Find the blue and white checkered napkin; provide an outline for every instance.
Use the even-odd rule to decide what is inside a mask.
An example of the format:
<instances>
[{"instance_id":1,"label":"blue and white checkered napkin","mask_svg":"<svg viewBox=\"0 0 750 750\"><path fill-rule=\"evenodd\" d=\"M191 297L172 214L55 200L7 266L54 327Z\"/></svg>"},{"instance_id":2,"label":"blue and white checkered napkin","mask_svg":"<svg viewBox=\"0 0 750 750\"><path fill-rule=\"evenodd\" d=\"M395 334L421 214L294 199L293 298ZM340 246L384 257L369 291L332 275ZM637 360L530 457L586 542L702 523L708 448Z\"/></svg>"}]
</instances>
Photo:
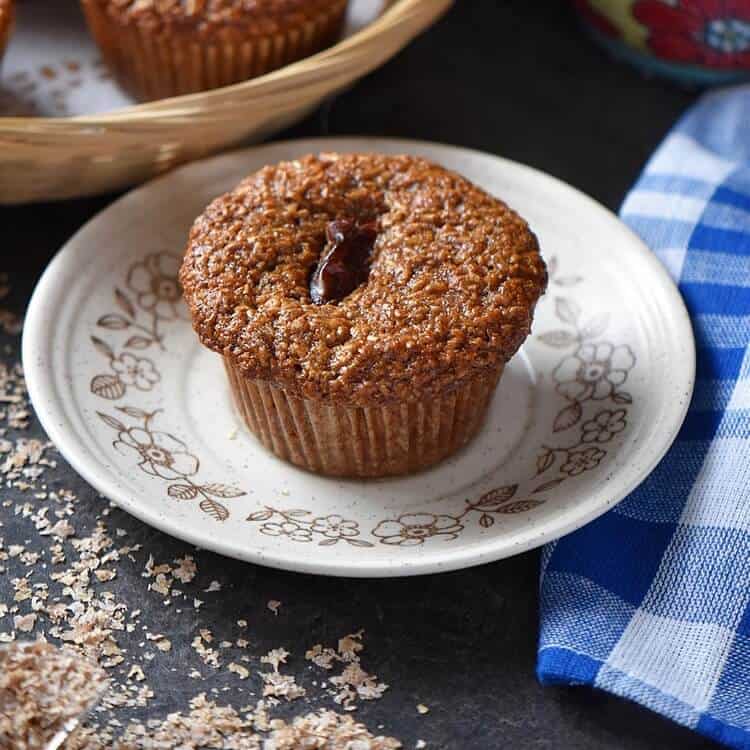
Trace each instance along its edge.
<instances>
[{"instance_id":1,"label":"blue and white checkered napkin","mask_svg":"<svg viewBox=\"0 0 750 750\"><path fill-rule=\"evenodd\" d=\"M620 211L624 220L654 250L676 280L691 314L697 345L697 382L689 413L675 443L651 476L616 508L589 525L547 548L543 561L538 676L544 684L588 684L638 702L678 722L735 748L750 748L750 86L743 86L706 95L682 118L651 159Z\"/></svg>"}]
</instances>

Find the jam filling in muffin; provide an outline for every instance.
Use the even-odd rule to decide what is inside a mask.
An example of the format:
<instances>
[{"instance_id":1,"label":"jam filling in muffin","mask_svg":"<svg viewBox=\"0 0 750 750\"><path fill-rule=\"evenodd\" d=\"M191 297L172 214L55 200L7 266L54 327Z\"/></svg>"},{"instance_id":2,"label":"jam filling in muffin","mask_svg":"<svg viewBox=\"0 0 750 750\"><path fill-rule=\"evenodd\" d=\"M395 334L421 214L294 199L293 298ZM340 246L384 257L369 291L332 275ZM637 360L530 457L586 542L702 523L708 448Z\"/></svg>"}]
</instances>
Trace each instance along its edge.
<instances>
[{"instance_id":1,"label":"jam filling in muffin","mask_svg":"<svg viewBox=\"0 0 750 750\"><path fill-rule=\"evenodd\" d=\"M456 174L418 157L369 154L323 154L264 168L212 203L193 225L180 277L198 336L205 345L223 355L235 399L248 426L272 452L292 462L319 473L354 476L381 476L418 471L455 452L477 432L504 366L529 334L535 305L546 287L547 275L535 237L524 220L502 202Z\"/></svg>"}]
</instances>

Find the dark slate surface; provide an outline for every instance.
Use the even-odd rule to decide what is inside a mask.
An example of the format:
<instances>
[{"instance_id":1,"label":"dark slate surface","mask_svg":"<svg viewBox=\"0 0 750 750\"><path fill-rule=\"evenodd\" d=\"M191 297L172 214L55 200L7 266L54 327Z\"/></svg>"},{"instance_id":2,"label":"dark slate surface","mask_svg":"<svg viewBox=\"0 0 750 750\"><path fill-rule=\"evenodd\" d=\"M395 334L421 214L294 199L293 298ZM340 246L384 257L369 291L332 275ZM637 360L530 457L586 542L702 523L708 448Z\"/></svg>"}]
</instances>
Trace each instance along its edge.
<instances>
[{"instance_id":1,"label":"dark slate surface","mask_svg":"<svg viewBox=\"0 0 750 750\"><path fill-rule=\"evenodd\" d=\"M291 667L308 686L312 677L301 659L306 647L318 641L329 642L361 626L367 631L364 665L393 686L382 700L361 705L358 716L373 728L379 724L410 747L421 737L433 748L699 748L711 743L632 704L587 689L541 688L534 677L537 618L538 552L463 572L409 580L367 581L323 579L262 569L202 552L198 554L200 573L192 592L218 578L225 592L201 597L207 601L199 613L177 617L155 594L147 594L139 567L124 563L110 588L133 608L141 607L150 630L172 633L174 652L157 657L145 670L157 693L147 715L154 718L183 707L199 686L169 670L199 665L188 644L198 627L211 627L219 639L239 635L231 624L246 616L254 655L283 644L296 656ZM550 2L459 0L458 7L400 56L282 137L329 134L374 134L440 141L481 149L525 162L566 180L615 210L645 160L694 95L644 78L608 60L582 36L566 4ZM12 271L12 306L21 311L48 258L84 221L112 200L107 197L63 204L1 209L3 267ZM189 547L114 511L111 524L129 529L128 543L140 542L162 562L191 551ZM81 498L75 524L82 531L102 508L102 501L62 462L52 484L75 488ZM6 544L33 538L30 527L2 508ZM213 677L207 686L238 685L233 675ZM271 598L285 602L278 618L264 608ZM429 716L418 716L414 707L421 702L432 708ZM8 576L0 576L0 600L8 594ZM244 696L233 690L228 695L240 706ZM17 356L18 342L13 340L9 357Z\"/></svg>"}]
</instances>

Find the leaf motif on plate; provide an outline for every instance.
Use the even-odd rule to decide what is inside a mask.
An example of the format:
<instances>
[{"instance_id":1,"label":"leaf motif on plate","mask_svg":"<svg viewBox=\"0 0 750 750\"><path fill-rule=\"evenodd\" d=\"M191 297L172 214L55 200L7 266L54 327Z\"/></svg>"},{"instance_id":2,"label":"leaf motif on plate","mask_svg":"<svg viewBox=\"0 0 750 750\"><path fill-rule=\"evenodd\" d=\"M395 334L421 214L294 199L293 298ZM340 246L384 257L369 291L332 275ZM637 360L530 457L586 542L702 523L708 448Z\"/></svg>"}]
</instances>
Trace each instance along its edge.
<instances>
[{"instance_id":1,"label":"leaf motif on plate","mask_svg":"<svg viewBox=\"0 0 750 750\"><path fill-rule=\"evenodd\" d=\"M135 318L136 315L134 306L126 294L117 287L115 290L115 299L120 308L131 318Z\"/></svg>"},{"instance_id":2,"label":"leaf motif on plate","mask_svg":"<svg viewBox=\"0 0 750 750\"><path fill-rule=\"evenodd\" d=\"M139 408L130 406L116 407L121 412L126 414L129 416L139 419L149 419L154 416L153 412L148 412Z\"/></svg>"},{"instance_id":3,"label":"leaf motif on plate","mask_svg":"<svg viewBox=\"0 0 750 750\"><path fill-rule=\"evenodd\" d=\"M254 512L247 516L246 521L257 522L263 522L271 519L274 514L273 510L268 509Z\"/></svg>"},{"instance_id":4,"label":"leaf motif on plate","mask_svg":"<svg viewBox=\"0 0 750 750\"><path fill-rule=\"evenodd\" d=\"M483 528L490 528L495 522L494 517L484 512L480 517L479 521L479 525ZM502 512L506 512L504 509Z\"/></svg>"},{"instance_id":5,"label":"leaf motif on plate","mask_svg":"<svg viewBox=\"0 0 750 750\"><path fill-rule=\"evenodd\" d=\"M537 476L543 473L553 465L555 460L554 452L548 450L537 457Z\"/></svg>"},{"instance_id":6,"label":"leaf motif on plate","mask_svg":"<svg viewBox=\"0 0 750 750\"><path fill-rule=\"evenodd\" d=\"M101 374L94 377L91 382L90 387L91 392L100 397L111 400L115 400L121 398L126 392L126 387L117 376L110 374Z\"/></svg>"},{"instance_id":7,"label":"leaf motif on plate","mask_svg":"<svg viewBox=\"0 0 750 750\"><path fill-rule=\"evenodd\" d=\"M609 313L603 313L593 317L585 323L580 332L580 337L583 339L592 339L598 337L605 331L608 326L610 317Z\"/></svg>"},{"instance_id":8,"label":"leaf motif on plate","mask_svg":"<svg viewBox=\"0 0 750 750\"><path fill-rule=\"evenodd\" d=\"M111 360L115 358L114 352L110 346L106 342L99 338L95 336L90 336L91 340L96 349L106 357Z\"/></svg>"},{"instance_id":9,"label":"leaf motif on plate","mask_svg":"<svg viewBox=\"0 0 750 750\"><path fill-rule=\"evenodd\" d=\"M574 301L568 298L558 297L555 300L555 307L558 318L562 321L573 325L577 325L581 312L580 306Z\"/></svg>"},{"instance_id":10,"label":"leaf motif on plate","mask_svg":"<svg viewBox=\"0 0 750 750\"><path fill-rule=\"evenodd\" d=\"M119 432L123 432L127 431L127 426L113 416L97 411L97 414L101 420L111 428Z\"/></svg>"},{"instance_id":11,"label":"leaf motif on plate","mask_svg":"<svg viewBox=\"0 0 750 750\"><path fill-rule=\"evenodd\" d=\"M103 316L98 319L97 324L100 327L110 330L123 330L130 327L130 322L121 315L115 313L111 313Z\"/></svg>"},{"instance_id":12,"label":"leaf motif on plate","mask_svg":"<svg viewBox=\"0 0 750 750\"><path fill-rule=\"evenodd\" d=\"M583 277L575 275L570 276L556 277L553 282L558 285L564 287L569 287L577 285L583 281Z\"/></svg>"},{"instance_id":13,"label":"leaf motif on plate","mask_svg":"<svg viewBox=\"0 0 750 750\"><path fill-rule=\"evenodd\" d=\"M544 504L544 501L527 499L529 500L523 500L515 501L503 507L501 512L505 514L515 514L528 511Z\"/></svg>"},{"instance_id":14,"label":"leaf motif on plate","mask_svg":"<svg viewBox=\"0 0 750 750\"><path fill-rule=\"evenodd\" d=\"M127 348L142 350L150 347L154 340L141 336L136 335L129 338L126 342L124 346Z\"/></svg>"},{"instance_id":15,"label":"leaf motif on plate","mask_svg":"<svg viewBox=\"0 0 750 750\"><path fill-rule=\"evenodd\" d=\"M342 537L346 542L352 546L363 548L370 548L375 546L371 543L364 540L354 538Z\"/></svg>"},{"instance_id":16,"label":"leaf motif on plate","mask_svg":"<svg viewBox=\"0 0 750 750\"><path fill-rule=\"evenodd\" d=\"M546 345L557 348L566 348L579 342L579 337L573 333L562 329L551 331L540 335L536 338Z\"/></svg>"},{"instance_id":17,"label":"leaf motif on plate","mask_svg":"<svg viewBox=\"0 0 750 750\"><path fill-rule=\"evenodd\" d=\"M179 500L191 500L198 496L198 491L194 486L186 484L174 484L169 486L167 491L169 496Z\"/></svg>"},{"instance_id":18,"label":"leaf motif on plate","mask_svg":"<svg viewBox=\"0 0 750 750\"><path fill-rule=\"evenodd\" d=\"M494 489L482 495L478 501L472 505L478 508L486 508L503 504L511 499L515 494L519 484L513 484Z\"/></svg>"},{"instance_id":19,"label":"leaf motif on plate","mask_svg":"<svg viewBox=\"0 0 750 750\"><path fill-rule=\"evenodd\" d=\"M557 486L563 482L566 477L560 477L549 481L537 487L533 490L533 494L544 492Z\"/></svg>"},{"instance_id":20,"label":"leaf motif on plate","mask_svg":"<svg viewBox=\"0 0 750 750\"><path fill-rule=\"evenodd\" d=\"M200 503L199 507L202 511L216 520L222 522L229 518L229 512L226 507L217 501L211 498L204 498Z\"/></svg>"},{"instance_id":21,"label":"leaf motif on plate","mask_svg":"<svg viewBox=\"0 0 750 750\"><path fill-rule=\"evenodd\" d=\"M210 483L201 486L200 489L209 494L217 497L226 498L234 498L242 496L246 494L243 490L227 485L219 483Z\"/></svg>"},{"instance_id":22,"label":"leaf motif on plate","mask_svg":"<svg viewBox=\"0 0 750 750\"><path fill-rule=\"evenodd\" d=\"M553 429L554 432L560 432L568 429L578 423L582 416L582 407L579 401L574 401L559 412L554 420Z\"/></svg>"}]
</instances>

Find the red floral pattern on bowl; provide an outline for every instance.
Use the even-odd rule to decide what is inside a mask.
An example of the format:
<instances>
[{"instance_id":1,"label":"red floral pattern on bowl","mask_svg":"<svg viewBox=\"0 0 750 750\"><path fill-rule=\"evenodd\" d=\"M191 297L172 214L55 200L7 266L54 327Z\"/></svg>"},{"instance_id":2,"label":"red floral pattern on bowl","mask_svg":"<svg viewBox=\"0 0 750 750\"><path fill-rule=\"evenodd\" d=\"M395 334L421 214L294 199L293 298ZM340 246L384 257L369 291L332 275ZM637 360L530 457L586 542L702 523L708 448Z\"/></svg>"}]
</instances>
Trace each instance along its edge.
<instances>
[{"instance_id":1,"label":"red floral pattern on bowl","mask_svg":"<svg viewBox=\"0 0 750 750\"><path fill-rule=\"evenodd\" d=\"M648 29L648 46L657 56L680 63L687 63L719 68L750 68L750 0L679 0L674 5L658 0L636 0L632 10L633 16Z\"/></svg>"}]
</instances>

